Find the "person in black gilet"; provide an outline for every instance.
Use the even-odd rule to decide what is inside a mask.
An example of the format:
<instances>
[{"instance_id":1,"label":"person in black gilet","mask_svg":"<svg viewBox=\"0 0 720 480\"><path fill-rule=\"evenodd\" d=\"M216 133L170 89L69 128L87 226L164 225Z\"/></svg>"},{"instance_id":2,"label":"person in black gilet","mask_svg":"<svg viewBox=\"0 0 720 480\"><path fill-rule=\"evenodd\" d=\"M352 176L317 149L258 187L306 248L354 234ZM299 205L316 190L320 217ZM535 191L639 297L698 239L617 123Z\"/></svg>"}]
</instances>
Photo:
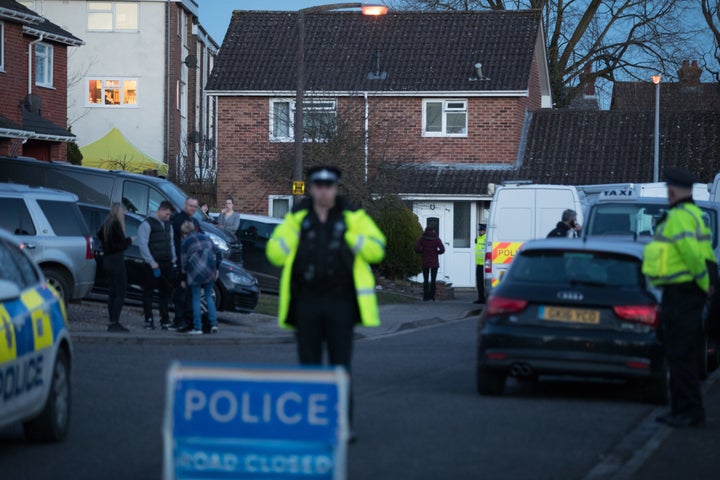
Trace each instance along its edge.
<instances>
[{"instance_id":1,"label":"person in black gilet","mask_svg":"<svg viewBox=\"0 0 720 480\"><path fill-rule=\"evenodd\" d=\"M170 292L176 276L176 257L172 226L169 221L174 208L170 202L162 201L155 214L145 219L138 228L138 244L141 255L145 263L145 282L143 290L143 305L145 317L145 328L155 330L152 308L152 299L154 291L157 290L161 325L162 329L167 330L171 325L169 318L169 300Z\"/></svg>"}]
</instances>

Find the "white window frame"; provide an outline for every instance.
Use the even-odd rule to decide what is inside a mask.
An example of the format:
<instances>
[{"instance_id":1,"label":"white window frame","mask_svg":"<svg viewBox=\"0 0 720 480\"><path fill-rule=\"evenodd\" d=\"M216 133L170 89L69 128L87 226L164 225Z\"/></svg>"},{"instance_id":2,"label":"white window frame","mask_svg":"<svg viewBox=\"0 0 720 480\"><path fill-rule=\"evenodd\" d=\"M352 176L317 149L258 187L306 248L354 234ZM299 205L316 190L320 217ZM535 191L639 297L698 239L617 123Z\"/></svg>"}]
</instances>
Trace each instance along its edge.
<instances>
[{"instance_id":1,"label":"white window frame","mask_svg":"<svg viewBox=\"0 0 720 480\"><path fill-rule=\"evenodd\" d=\"M90 102L89 94L86 97L86 107L95 108L109 108L113 109L124 108L138 108L140 105L140 97L139 93L140 87L140 82L138 77L111 77L89 76L85 78L85 83L86 91L89 92L89 82L92 80L98 80L102 81L101 95L102 103L94 103ZM121 103L119 104L106 104L104 101L106 87L104 83L108 81L120 81ZM136 104L131 104L125 103L124 92L125 92L124 85L126 81L136 81Z\"/></svg>"},{"instance_id":2,"label":"white window frame","mask_svg":"<svg viewBox=\"0 0 720 480\"><path fill-rule=\"evenodd\" d=\"M35 45L35 85L48 88L52 88L53 84L54 49L52 45L41 42ZM45 65L46 78L40 79L38 77L38 72L37 63L42 60ZM45 53L41 56L38 50L39 47L46 48Z\"/></svg>"},{"instance_id":3,"label":"white window frame","mask_svg":"<svg viewBox=\"0 0 720 480\"><path fill-rule=\"evenodd\" d=\"M4 22L0 21L0 72L4 72L5 71L4 67L5 39L4 32L5 34Z\"/></svg>"},{"instance_id":4,"label":"white window frame","mask_svg":"<svg viewBox=\"0 0 720 480\"><path fill-rule=\"evenodd\" d=\"M460 138L467 137L468 133L468 99L423 99L422 108L422 137L458 137ZM442 105L442 126L440 132L427 132L427 103L441 103ZM465 125L463 133L447 133L447 113L465 113ZM453 108L448 106L454 103L464 103L464 108Z\"/></svg>"},{"instance_id":5,"label":"white window frame","mask_svg":"<svg viewBox=\"0 0 720 480\"><path fill-rule=\"evenodd\" d=\"M275 218L283 218L281 217L273 217L273 205L275 201L288 201L288 212L292 211L293 205L293 195L269 195L268 200L268 216Z\"/></svg>"},{"instance_id":6,"label":"white window frame","mask_svg":"<svg viewBox=\"0 0 720 480\"><path fill-rule=\"evenodd\" d=\"M295 98L272 98L269 104L269 138L271 142L294 142ZM275 137L273 133L275 124L275 103L289 103L289 136ZM315 98L303 101L305 115L310 111L314 110L323 111L334 112L337 119L338 101L334 98ZM312 102L332 104L331 108L314 107ZM323 140L323 138L305 138L304 141L306 142L314 140Z\"/></svg>"},{"instance_id":7,"label":"white window frame","mask_svg":"<svg viewBox=\"0 0 720 480\"><path fill-rule=\"evenodd\" d=\"M98 0L96 1L88 1L86 8L86 27L88 32L99 33L132 33L139 32L141 23L141 1L129 2L103 1ZM133 29L123 28L117 28L117 18L116 7L118 3L129 4L135 4L137 8L137 28ZM91 29L89 23L90 15L94 13L110 13L112 17L112 27L109 29ZM92 3L107 3L111 4L110 10L91 10L90 8Z\"/></svg>"}]
</instances>

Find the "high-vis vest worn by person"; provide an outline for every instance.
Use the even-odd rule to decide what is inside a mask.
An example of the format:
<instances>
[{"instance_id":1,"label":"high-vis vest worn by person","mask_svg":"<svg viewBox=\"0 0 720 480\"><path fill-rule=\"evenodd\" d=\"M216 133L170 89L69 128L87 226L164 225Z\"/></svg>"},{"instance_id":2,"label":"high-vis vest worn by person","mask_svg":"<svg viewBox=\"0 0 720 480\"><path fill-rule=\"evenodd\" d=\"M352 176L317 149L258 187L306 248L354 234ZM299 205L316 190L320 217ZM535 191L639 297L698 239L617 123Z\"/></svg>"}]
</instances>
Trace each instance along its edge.
<instances>
[{"instance_id":1,"label":"high-vis vest worn by person","mask_svg":"<svg viewBox=\"0 0 720 480\"><path fill-rule=\"evenodd\" d=\"M691 202L681 202L669 210L664 220L657 225L653 241L645 247L642 271L648 277L653 285L660 286L691 282L695 282L704 291L708 291L710 284L707 262L716 262L711 242L711 232L703 219L702 210Z\"/></svg>"},{"instance_id":2,"label":"high-vis vest worn by person","mask_svg":"<svg viewBox=\"0 0 720 480\"><path fill-rule=\"evenodd\" d=\"M476 265L484 265L485 248L486 238L486 233L477 237L476 240L475 251L475 255Z\"/></svg>"},{"instance_id":3,"label":"high-vis vest worn by person","mask_svg":"<svg viewBox=\"0 0 720 480\"><path fill-rule=\"evenodd\" d=\"M343 210L343 216L347 229L344 236L346 244L354 254L353 273L354 286L362 325L368 327L379 326L380 322L375 287L375 278L370 266L383 260L385 253L386 238L365 210L357 210ZM280 280L280 286L278 315L279 325L284 328L294 328L287 322L291 298L291 279L294 260L298 249L302 222L308 212L307 208L286 214L281 224L276 227L266 247L266 256L272 264L283 267Z\"/></svg>"}]
</instances>

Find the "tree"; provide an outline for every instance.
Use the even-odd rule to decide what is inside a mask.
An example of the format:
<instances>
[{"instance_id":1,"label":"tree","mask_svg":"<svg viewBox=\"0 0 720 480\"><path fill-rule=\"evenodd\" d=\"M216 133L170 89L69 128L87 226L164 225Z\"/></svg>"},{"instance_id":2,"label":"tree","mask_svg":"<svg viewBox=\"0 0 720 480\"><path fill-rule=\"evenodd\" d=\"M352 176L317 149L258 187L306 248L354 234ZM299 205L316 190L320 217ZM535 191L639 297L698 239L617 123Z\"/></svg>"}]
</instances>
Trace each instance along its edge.
<instances>
[{"instance_id":1,"label":"tree","mask_svg":"<svg viewBox=\"0 0 720 480\"><path fill-rule=\"evenodd\" d=\"M547 43L548 61L552 92L556 106L564 107L588 84L593 84L600 78L611 82L620 77L628 77L646 81L652 74L660 72L674 72L682 56L686 56L692 36L696 33L685 21L687 14L697 4L690 0L445 0L395 0L395 5L399 8L428 10L541 9L543 13L543 24ZM713 4L715 0L703 0ZM586 71L588 64L593 68Z\"/></svg>"},{"instance_id":2,"label":"tree","mask_svg":"<svg viewBox=\"0 0 720 480\"><path fill-rule=\"evenodd\" d=\"M706 58L706 70L710 71L715 78L716 82L720 83L720 70L717 69L720 64L720 7L717 0L701 0L701 11L710 33L713 43L709 54L711 59L709 62ZM709 66L711 62L713 65Z\"/></svg>"},{"instance_id":3,"label":"tree","mask_svg":"<svg viewBox=\"0 0 720 480\"><path fill-rule=\"evenodd\" d=\"M216 204L217 169L216 171L215 149L212 141L201 136L197 137L191 134L181 142L181 151L174 162L169 165L168 178L182 188L187 193L197 198L202 202L208 202L211 206Z\"/></svg>"}]
</instances>

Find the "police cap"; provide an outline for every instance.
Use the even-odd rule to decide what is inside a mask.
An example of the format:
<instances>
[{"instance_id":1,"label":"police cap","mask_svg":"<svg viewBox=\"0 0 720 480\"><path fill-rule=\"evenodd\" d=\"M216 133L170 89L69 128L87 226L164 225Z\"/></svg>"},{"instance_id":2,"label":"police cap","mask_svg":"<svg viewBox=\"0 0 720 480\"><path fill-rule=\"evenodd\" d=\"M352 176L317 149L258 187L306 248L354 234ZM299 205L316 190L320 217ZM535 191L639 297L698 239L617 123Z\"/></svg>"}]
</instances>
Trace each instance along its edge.
<instances>
[{"instance_id":1,"label":"police cap","mask_svg":"<svg viewBox=\"0 0 720 480\"><path fill-rule=\"evenodd\" d=\"M692 188L693 184L698 181L693 173L686 169L678 167L670 167L665 170L664 175L665 180L668 186L672 186L684 188Z\"/></svg>"},{"instance_id":2,"label":"police cap","mask_svg":"<svg viewBox=\"0 0 720 480\"><path fill-rule=\"evenodd\" d=\"M481 230L486 230L486 224L481 223L479 224L478 225L478 229Z\"/></svg>"},{"instance_id":3,"label":"police cap","mask_svg":"<svg viewBox=\"0 0 720 480\"><path fill-rule=\"evenodd\" d=\"M310 183L322 183L337 184L341 176L341 171L337 167L325 165L326 166L317 166L313 167L308 170L308 179Z\"/></svg>"}]
</instances>

